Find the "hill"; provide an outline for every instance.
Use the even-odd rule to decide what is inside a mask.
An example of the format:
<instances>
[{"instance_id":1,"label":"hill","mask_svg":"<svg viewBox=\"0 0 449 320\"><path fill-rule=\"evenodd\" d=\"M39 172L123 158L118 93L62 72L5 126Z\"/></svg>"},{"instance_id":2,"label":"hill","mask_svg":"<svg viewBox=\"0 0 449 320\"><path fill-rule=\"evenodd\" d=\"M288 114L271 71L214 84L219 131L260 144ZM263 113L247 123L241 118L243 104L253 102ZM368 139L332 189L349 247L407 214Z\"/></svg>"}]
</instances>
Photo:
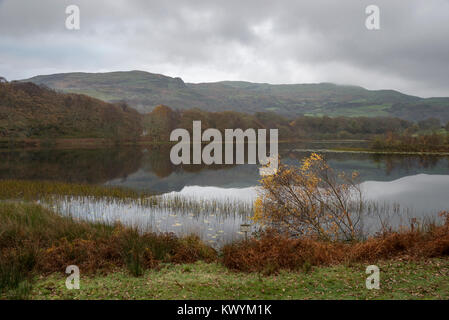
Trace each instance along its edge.
<instances>
[{"instance_id":1,"label":"hill","mask_svg":"<svg viewBox=\"0 0 449 320\"><path fill-rule=\"evenodd\" d=\"M277 85L236 81L226 81L211 83L186 83L181 79L140 71L130 71L128 72L93 73L70 73L38 76L25 80L66 92L85 94L112 103L124 101L137 110L143 113L153 110L155 106L162 104L181 110L196 108L208 111L217 111L230 110L250 113L271 111L289 117L301 115L324 116L365 116L372 117L391 116L416 121L435 116L445 123L449 120L449 98L436 98L426 99L408 95L392 90L369 90L356 86L338 85L330 83L306 84L287 84Z\"/></svg>"},{"instance_id":2,"label":"hill","mask_svg":"<svg viewBox=\"0 0 449 320\"><path fill-rule=\"evenodd\" d=\"M132 139L140 136L142 131L140 114L124 104L115 105L84 95L59 93L51 89L45 88L32 83L15 82L9 83L1 82L0 87L0 138L96 138L119 139Z\"/></svg>"}]
</instances>

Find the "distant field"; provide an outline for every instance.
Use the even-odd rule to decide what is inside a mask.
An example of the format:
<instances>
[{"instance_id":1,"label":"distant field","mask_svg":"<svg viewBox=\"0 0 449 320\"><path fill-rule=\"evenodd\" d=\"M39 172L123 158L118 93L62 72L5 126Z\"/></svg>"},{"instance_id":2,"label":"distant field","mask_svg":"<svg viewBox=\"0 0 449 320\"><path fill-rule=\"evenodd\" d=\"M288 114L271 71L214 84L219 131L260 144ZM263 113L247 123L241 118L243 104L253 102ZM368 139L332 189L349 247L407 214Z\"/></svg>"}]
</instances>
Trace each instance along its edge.
<instances>
[{"instance_id":1,"label":"distant field","mask_svg":"<svg viewBox=\"0 0 449 320\"><path fill-rule=\"evenodd\" d=\"M355 108L342 108L337 111L332 113L332 116L342 116L359 117L363 116L372 117L381 117L385 116L386 117L391 115L388 111L391 107L391 104L385 103L387 104L377 105L363 106Z\"/></svg>"}]
</instances>

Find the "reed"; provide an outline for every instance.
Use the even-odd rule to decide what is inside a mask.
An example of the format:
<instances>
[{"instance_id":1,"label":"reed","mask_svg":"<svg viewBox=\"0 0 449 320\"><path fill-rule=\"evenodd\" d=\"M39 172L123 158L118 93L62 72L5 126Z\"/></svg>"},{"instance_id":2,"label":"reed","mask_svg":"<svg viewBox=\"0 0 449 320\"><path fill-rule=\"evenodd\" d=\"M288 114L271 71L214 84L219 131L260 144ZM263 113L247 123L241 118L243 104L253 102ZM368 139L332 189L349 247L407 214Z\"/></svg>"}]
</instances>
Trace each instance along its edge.
<instances>
[{"instance_id":1,"label":"reed","mask_svg":"<svg viewBox=\"0 0 449 320\"><path fill-rule=\"evenodd\" d=\"M34 200L43 199L57 195L62 196L86 196L97 198L108 198L131 199L137 200L145 198L154 194L147 192L138 192L130 189L124 188L85 184L79 184L49 181L12 180L0 180L0 199L17 199Z\"/></svg>"},{"instance_id":2,"label":"reed","mask_svg":"<svg viewBox=\"0 0 449 320\"><path fill-rule=\"evenodd\" d=\"M66 267L73 264L78 266L83 273L109 272L119 267L127 267L132 275L139 276L147 269L157 267L160 262L184 263L200 260L211 261L216 260L216 251L202 242L198 237L179 238L172 234L141 233L134 229L118 224L111 225L76 220L70 217L64 217L40 205L30 203L2 202L0 206L0 291L14 289L24 289L28 280L36 273L46 274L56 272L64 272Z\"/></svg>"}]
</instances>

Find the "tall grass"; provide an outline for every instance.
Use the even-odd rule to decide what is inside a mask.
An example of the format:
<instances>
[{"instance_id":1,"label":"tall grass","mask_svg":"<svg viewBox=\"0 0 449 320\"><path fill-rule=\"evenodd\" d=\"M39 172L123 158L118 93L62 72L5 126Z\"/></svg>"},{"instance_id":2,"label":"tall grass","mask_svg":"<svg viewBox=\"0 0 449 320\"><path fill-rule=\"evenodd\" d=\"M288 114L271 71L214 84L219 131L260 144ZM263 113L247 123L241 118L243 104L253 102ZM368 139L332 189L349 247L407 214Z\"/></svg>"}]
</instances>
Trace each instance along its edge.
<instances>
[{"instance_id":1,"label":"tall grass","mask_svg":"<svg viewBox=\"0 0 449 320\"><path fill-rule=\"evenodd\" d=\"M11 290L11 289L15 290L13 298L26 298L30 290L31 277L31 273L36 263L36 252L34 248L27 248L22 250L13 250L0 253L0 291Z\"/></svg>"},{"instance_id":2,"label":"tall grass","mask_svg":"<svg viewBox=\"0 0 449 320\"><path fill-rule=\"evenodd\" d=\"M46 181L10 180L0 180L0 199L5 200L36 200L53 203L69 202L73 200L92 201L101 201L105 203L120 205L126 204L142 206L148 208L167 209L174 210L178 212L192 212L198 214L203 212L218 213L225 215L237 214L240 215L247 215L252 213L252 203L228 199L226 201L192 198L194 197L157 195L149 192L140 192L125 188L101 186L96 185L64 183L60 182Z\"/></svg>"},{"instance_id":3,"label":"tall grass","mask_svg":"<svg viewBox=\"0 0 449 320\"><path fill-rule=\"evenodd\" d=\"M119 224L111 225L78 221L71 218L61 216L37 204L4 202L0 204L0 291L13 289L22 290L27 287L23 281L31 279L34 272L42 273L63 272L68 265L77 265L83 273L107 272L119 267L127 267L133 275L138 276L142 274L146 268L155 268L161 262L183 263L200 260L211 261L217 259L215 250L207 246L197 237L180 238L170 234L140 233L133 229L125 227Z\"/></svg>"},{"instance_id":4,"label":"tall grass","mask_svg":"<svg viewBox=\"0 0 449 320\"><path fill-rule=\"evenodd\" d=\"M67 183L50 181L11 180L0 180L0 199L6 199L11 200L16 199L23 200L34 200L45 199L56 195L65 196L87 196L96 198L137 199L142 199L152 195L152 193L146 192L139 192L125 188L101 186L97 185Z\"/></svg>"}]
</instances>

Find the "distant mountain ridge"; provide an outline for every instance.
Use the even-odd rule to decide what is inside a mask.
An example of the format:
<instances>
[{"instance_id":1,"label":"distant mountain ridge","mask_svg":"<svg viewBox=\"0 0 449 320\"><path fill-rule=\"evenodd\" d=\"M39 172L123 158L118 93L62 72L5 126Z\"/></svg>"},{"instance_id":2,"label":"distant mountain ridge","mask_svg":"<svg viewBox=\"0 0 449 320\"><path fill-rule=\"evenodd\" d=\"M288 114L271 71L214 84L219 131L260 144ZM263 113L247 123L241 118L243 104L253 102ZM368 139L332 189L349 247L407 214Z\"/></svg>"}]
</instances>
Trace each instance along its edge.
<instances>
[{"instance_id":1,"label":"distant mountain ridge","mask_svg":"<svg viewBox=\"0 0 449 320\"><path fill-rule=\"evenodd\" d=\"M392 116L414 121L435 117L446 123L449 119L449 98L422 98L408 95L392 90L368 90L359 86L339 85L329 83L307 84L284 84L276 85L264 83L255 83L240 81L225 81L209 83L186 83L180 78L175 78L143 71L124 71L120 72L96 73L66 73L37 76L24 80L65 92L85 94L112 103L123 101L143 114L150 111L159 104L167 105L173 108L182 110L196 108L208 111L217 111L230 110L250 113L271 111L281 115L292 117L300 115L323 116Z\"/></svg>"}]
</instances>

